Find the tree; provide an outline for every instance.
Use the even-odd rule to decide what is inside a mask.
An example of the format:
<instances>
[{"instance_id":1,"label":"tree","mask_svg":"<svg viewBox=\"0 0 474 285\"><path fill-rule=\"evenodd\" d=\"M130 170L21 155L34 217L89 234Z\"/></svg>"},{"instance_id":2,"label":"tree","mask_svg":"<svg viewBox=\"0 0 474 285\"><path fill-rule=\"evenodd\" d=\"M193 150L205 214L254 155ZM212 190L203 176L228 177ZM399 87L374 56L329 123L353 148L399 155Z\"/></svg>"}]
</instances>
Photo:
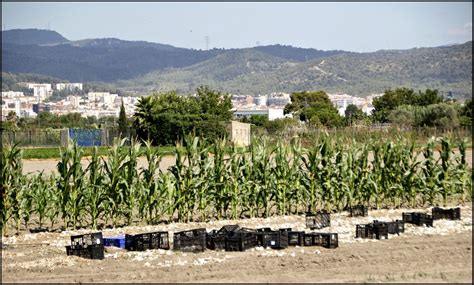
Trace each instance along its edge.
<instances>
[{"instance_id":1,"label":"tree","mask_svg":"<svg viewBox=\"0 0 474 285\"><path fill-rule=\"evenodd\" d=\"M437 127L443 129L451 129L459 126L459 121L456 110L452 104L442 103L438 104L434 104L427 106L427 113L423 124L427 126L432 126Z\"/></svg>"},{"instance_id":2,"label":"tree","mask_svg":"<svg viewBox=\"0 0 474 285\"><path fill-rule=\"evenodd\" d=\"M122 100L119 114L118 123L119 132L121 137L125 137L128 133L128 124L125 109L123 102L123 100Z\"/></svg>"},{"instance_id":3,"label":"tree","mask_svg":"<svg viewBox=\"0 0 474 285\"><path fill-rule=\"evenodd\" d=\"M233 116L231 111L232 105L229 95L213 90L206 86L202 86L196 89L196 96L179 96L174 92L167 92L140 98L133 119L133 123L136 129L138 137L144 139L150 139L154 144L165 145L172 145L189 133L193 133L199 136L207 138L211 140L226 135L225 123Z\"/></svg>"},{"instance_id":4,"label":"tree","mask_svg":"<svg viewBox=\"0 0 474 285\"><path fill-rule=\"evenodd\" d=\"M359 122L367 117L365 113L355 105L353 104L349 104L346 108L345 112L345 116L344 120L346 125L352 125L355 123Z\"/></svg>"},{"instance_id":5,"label":"tree","mask_svg":"<svg viewBox=\"0 0 474 285\"><path fill-rule=\"evenodd\" d=\"M472 112L473 110L472 99L468 99L467 101L466 99L464 106L461 107L459 111L459 120L461 125L469 127L472 126Z\"/></svg>"},{"instance_id":6,"label":"tree","mask_svg":"<svg viewBox=\"0 0 474 285\"><path fill-rule=\"evenodd\" d=\"M439 95L437 90L426 89L425 92L418 91L416 94L413 89L403 88L397 88L394 90L386 90L383 96L374 99L373 102L374 110L372 114L372 118L376 121L383 123L385 123L389 121L388 117L391 111L402 105L406 105L427 106L433 104L437 104L443 102L443 98Z\"/></svg>"},{"instance_id":7,"label":"tree","mask_svg":"<svg viewBox=\"0 0 474 285\"><path fill-rule=\"evenodd\" d=\"M323 91L314 91L312 92L304 91L302 92L295 92L290 95L291 99L291 103L286 105L284 110L284 114L292 113L294 117L299 117L300 120L315 125L321 125L327 127L340 126L342 119L337 110L329 99L328 95Z\"/></svg>"}]
</instances>

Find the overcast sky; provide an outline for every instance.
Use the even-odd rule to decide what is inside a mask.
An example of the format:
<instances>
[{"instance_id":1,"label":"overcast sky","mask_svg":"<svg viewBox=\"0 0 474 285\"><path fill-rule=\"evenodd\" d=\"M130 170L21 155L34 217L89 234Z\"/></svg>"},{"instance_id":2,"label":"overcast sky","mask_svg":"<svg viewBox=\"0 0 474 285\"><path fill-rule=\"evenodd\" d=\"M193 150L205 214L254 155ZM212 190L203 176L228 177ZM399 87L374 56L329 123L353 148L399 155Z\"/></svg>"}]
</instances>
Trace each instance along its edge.
<instances>
[{"instance_id":1,"label":"overcast sky","mask_svg":"<svg viewBox=\"0 0 474 285\"><path fill-rule=\"evenodd\" d=\"M472 40L472 2L466 3L6 3L2 2L2 29L29 28L50 29L58 32L70 40L78 40L88 38L114 37L126 40L141 40L169 44L180 47L202 49L206 47L205 37L209 36L209 48L239 48L260 45L280 44L328 50L337 49L363 52L384 49L403 49L461 43Z\"/></svg>"}]
</instances>

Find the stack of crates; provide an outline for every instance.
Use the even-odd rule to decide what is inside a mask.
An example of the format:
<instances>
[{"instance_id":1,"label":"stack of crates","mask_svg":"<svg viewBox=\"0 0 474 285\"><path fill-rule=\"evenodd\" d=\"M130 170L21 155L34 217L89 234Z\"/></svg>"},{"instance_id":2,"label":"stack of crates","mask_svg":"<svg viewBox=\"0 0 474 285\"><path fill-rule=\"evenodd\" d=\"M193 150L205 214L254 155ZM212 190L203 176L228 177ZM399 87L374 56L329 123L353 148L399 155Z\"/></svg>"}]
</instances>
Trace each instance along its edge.
<instances>
[{"instance_id":1,"label":"stack of crates","mask_svg":"<svg viewBox=\"0 0 474 285\"><path fill-rule=\"evenodd\" d=\"M388 234L395 234L399 235L404 232L404 222L401 220L397 220L389 222L385 222L374 220L373 223L382 223L386 224Z\"/></svg>"},{"instance_id":2,"label":"stack of crates","mask_svg":"<svg viewBox=\"0 0 474 285\"><path fill-rule=\"evenodd\" d=\"M306 227L312 230L316 229L320 229L331 226L330 225L330 215L328 212L324 211L320 211L316 213L306 213L306 218L305 216L306 222Z\"/></svg>"},{"instance_id":3,"label":"stack of crates","mask_svg":"<svg viewBox=\"0 0 474 285\"><path fill-rule=\"evenodd\" d=\"M233 234L233 232L237 231L241 228L240 227L239 225L227 225L222 227L219 231L215 230L211 231L207 234L207 248L213 250L225 250L225 242L228 236Z\"/></svg>"},{"instance_id":4,"label":"stack of crates","mask_svg":"<svg viewBox=\"0 0 474 285\"><path fill-rule=\"evenodd\" d=\"M243 251L257 246L257 233L255 230L247 228L241 228L237 230L230 233L227 237L225 241L225 251Z\"/></svg>"},{"instance_id":5,"label":"stack of crates","mask_svg":"<svg viewBox=\"0 0 474 285\"><path fill-rule=\"evenodd\" d=\"M337 248L338 246L338 234L336 233L305 233L304 236L304 246L321 246L327 248Z\"/></svg>"},{"instance_id":6,"label":"stack of crates","mask_svg":"<svg viewBox=\"0 0 474 285\"><path fill-rule=\"evenodd\" d=\"M382 223L378 222L377 223L373 223L362 225L356 225L356 238L373 239L377 239L379 240L384 239L388 239L388 227L386 223Z\"/></svg>"},{"instance_id":7,"label":"stack of crates","mask_svg":"<svg viewBox=\"0 0 474 285\"><path fill-rule=\"evenodd\" d=\"M201 252L205 250L207 246L207 233L205 228L201 228L192 230L174 233L173 242L173 249L176 250L190 252Z\"/></svg>"},{"instance_id":8,"label":"stack of crates","mask_svg":"<svg viewBox=\"0 0 474 285\"><path fill-rule=\"evenodd\" d=\"M288 247L288 233L287 229L280 230L276 231L274 231L269 228L260 228L262 229L257 229L257 243L259 246L263 246L265 248L269 247L273 249L283 249L287 247Z\"/></svg>"},{"instance_id":9,"label":"stack of crates","mask_svg":"<svg viewBox=\"0 0 474 285\"><path fill-rule=\"evenodd\" d=\"M350 213L350 217L354 217L361 216L363 217L368 216L368 207L367 207L363 205L358 205L350 207L349 211Z\"/></svg>"},{"instance_id":10,"label":"stack of crates","mask_svg":"<svg viewBox=\"0 0 474 285\"><path fill-rule=\"evenodd\" d=\"M134 235L125 235L125 248L130 251L143 251L151 249L166 249L166 250L170 248L169 241L169 236L168 232L164 231L157 231L159 232L154 232L138 234Z\"/></svg>"},{"instance_id":11,"label":"stack of crates","mask_svg":"<svg viewBox=\"0 0 474 285\"><path fill-rule=\"evenodd\" d=\"M68 256L73 255L85 258L92 259L99 259L99 260L104 258L104 246L102 234L101 232L94 233L81 235L71 236L71 245L66 247L66 252Z\"/></svg>"},{"instance_id":12,"label":"stack of crates","mask_svg":"<svg viewBox=\"0 0 474 285\"><path fill-rule=\"evenodd\" d=\"M439 207L436 207L432 208L432 216L433 220L445 219L454 220L460 220L461 218L461 214L460 209L459 207L455 208L445 209Z\"/></svg>"}]
</instances>

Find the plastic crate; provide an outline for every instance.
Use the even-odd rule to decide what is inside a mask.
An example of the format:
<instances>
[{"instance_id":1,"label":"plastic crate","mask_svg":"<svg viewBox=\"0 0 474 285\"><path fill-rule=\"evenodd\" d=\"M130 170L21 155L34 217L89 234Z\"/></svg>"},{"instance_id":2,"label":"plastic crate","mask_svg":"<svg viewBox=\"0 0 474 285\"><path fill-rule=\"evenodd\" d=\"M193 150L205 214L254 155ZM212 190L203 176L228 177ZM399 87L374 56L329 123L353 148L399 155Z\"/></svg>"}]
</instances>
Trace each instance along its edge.
<instances>
[{"instance_id":1,"label":"plastic crate","mask_svg":"<svg viewBox=\"0 0 474 285\"><path fill-rule=\"evenodd\" d=\"M225 251L244 251L250 248L257 246L257 232L254 230L246 228L242 228L232 233L226 238L225 245Z\"/></svg>"},{"instance_id":2,"label":"plastic crate","mask_svg":"<svg viewBox=\"0 0 474 285\"><path fill-rule=\"evenodd\" d=\"M412 213L412 223L419 226L425 225L429 227L432 227L433 225L433 218L431 215L423 213Z\"/></svg>"},{"instance_id":3,"label":"plastic crate","mask_svg":"<svg viewBox=\"0 0 474 285\"><path fill-rule=\"evenodd\" d=\"M413 219L412 216L413 216L412 214L414 213L409 212L411 213L402 213L402 218L403 222L408 223L412 223Z\"/></svg>"},{"instance_id":4,"label":"plastic crate","mask_svg":"<svg viewBox=\"0 0 474 285\"><path fill-rule=\"evenodd\" d=\"M288 231L288 245L291 246L303 246L304 244L304 236L305 232L303 231Z\"/></svg>"},{"instance_id":5,"label":"plastic crate","mask_svg":"<svg viewBox=\"0 0 474 285\"><path fill-rule=\"evenodd\" d=\"M109 237L103 238L104 246L112 247L116 247L120 248L125 249L125 237L123 236L119 236L115 237Z\"/></svg>"},{"instance_id":6,"label":"plastic crate","mask_svg":"<svg viewBox=\"0 0 474 285\"><path fill-rule=\"evenodd\" d=\"M75 247L71 246L66 246L66 252L68 256L76 256L89 259L96 259L100 260L104 259L104 245L102 244L97 244L95 245L88 245L87 247L83 247L76 245Z\"/></svg>"},{"instance_id":7,"label":"plastic crate","mask_svg":"<svg viewBox=\"0 0 474 285\"><path fill-rule=\"evenodd\" d=\"M329 213L325 211L320 211L316 213L307 213L305 218L306 220L306 227L312 230L315 229L319 229L330 226L330 213Z\"/></svg>"},{"instance_id":8,"label":"plastic crate","mask_svg":"<svg viewBox=\"0 0 474 285\"><path fill-rule=\"evenodd\" d=\"M103 239L102 232L98 232L94 233L80 235L77 235L71 236L71 247L74 248L84 248L95 245L103 245Z\"/></svg>"},{"instance_id":9,"label":"plastic crate","mask_svg":"<svg viewBox=\"0 0 474 285\"><path fill-rule=\"evenodd\" d=\"M356 238L373 239L377 239L379 240L384 239L388 239L388 227L386 223L372 223L370 224L360 225L356 225Z\"/></svg>"},{"instance_id":10,"label":"plastic crate","mask_svg":"<svg viewBox=\"0 0 474 285\"><path fill-rule=\"evenodd\" d=\"M402 213L402 218L405 223L408 223L413 224L419 226L425 225L429 227L433 227L433 218L431 215L424 213L416 212L413 212L409 213Z\"/></svg>"},{"instance_id":11,"label":"plastic crate","mask_svg":"<svg viewBox=\"0 0 474 285\"><path fill-rule=\"evenodd\" d=\"M205 228L196 229L187 231L178 232L174 234L173 241L173 249L176 250L190 252L195 252L204 251L207 247L207 233Z\"/></svg>"},{"instance_id":12,"label":"plastic crate","mask_svg":"<svg viewBox=\"0 0 474 285\"><path fill-rule=\"evenodd\" d=\"M282 249L288 247L288 232L283 230L284 231L273 231L263 230L259 229L258 231L257 229L257 244L266 248L269 247L273 249Z\"/></svg>"},{"instance_id":13,"label":"plastic crate","mask_svg":"<svg viewBox=\"0 0 474 285\"><path fill-rule=\"evenodd\" d=\"M373 223L382 223L386 224L388 234L397 234L399 235L404 232L404 223L402 220L398 220L389 222L385 222L374 220Z\"/></svg>"},{"instance_id":14,"label":"plastic crate","mask_svg":"<svg viewBox=\"0 0 474 285\"><path fill-rule=\"evenodd\" d=\"M435 207L433 208L432 209L432 216L433 220L445 219L454 220L460 220L461 218L461 212L459 207L455 208L445 209L439 207Z\"/></svg>"},{"instance_id":15,"label":"plastic crate","mask_svg":"<svg viewBox=\"0 0 474 285\"><path fill-rule=\"evenodd\" d=\"M304 236L304 246L321 246L327 248L337 248L338 246L338 234L336 233L305 233Z\"/></svg>"},{"instance_id":16,"label":"plastic crate","mask_svg":"<svg viewBox=\"0 0 474 285\"><path fill-rule=\"evenodd\" d=\"M363 217L368 216L368 209L366 206L362 205L357 205L349 208L350 216L350 217L365 216Z\"/></svg>"},{"instance_id":17,"label":"plastic crate","mask_svg":"<svg viewBox=\"0 0 474 285\"><path fill-rule=\"evenodd\" d=\"M207 248L213 250L225 250L225 242L226 238L234 232L239 230L241 226L235 225L227 225L223 227L218 231L214 230L208 233L207 234Z\"/></svg>"},{"instance_id":18,"label":"plastic crate","mask_svg":"<svg viewBox=\"0 0 474 285\"><path fill-rule=\"evenodd\" d=\"M162 231L154 232L131 235L125 234L125 248L130 251L143 251L151 249L170 249L169 240L169 236L168 232Z\"/></svg>"}]
</instances>

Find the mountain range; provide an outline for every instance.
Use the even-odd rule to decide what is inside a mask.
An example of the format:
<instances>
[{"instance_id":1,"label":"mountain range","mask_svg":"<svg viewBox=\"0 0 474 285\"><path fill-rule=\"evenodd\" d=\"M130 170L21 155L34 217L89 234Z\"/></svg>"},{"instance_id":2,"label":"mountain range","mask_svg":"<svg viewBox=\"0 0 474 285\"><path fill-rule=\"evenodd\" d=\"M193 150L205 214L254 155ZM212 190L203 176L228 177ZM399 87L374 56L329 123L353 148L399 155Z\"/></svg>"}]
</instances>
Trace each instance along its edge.
<instances>
[{"instance_id":1,"label":"mountain range","mask_svg":"<svg viewBox=\"0 0 474 285\"><path fill-rule=\"evenodd\" d=\"M2 71L14 73L27 73L38 74L76 82L101 82L131 93L145 94L155 91L175 90L185 93L193 92L196 87L203 84L235 94L262 94L272 92L290 92L304 90L320 90L364 96L373 93L382 93L386 88L405 87L417 89L433 88L445 92L451 90L457 98L467 98L472 96L472 41L454 45L403 50L385 50L367 53L360 53L337 50L325 51L314 49L280 45L260 46L251 48L199 50L175 47L171 45L141 41L127 41L114 38L90 39L70 41L55 31L27 29L2 31Z\"/></svg>"}]
</instances>

